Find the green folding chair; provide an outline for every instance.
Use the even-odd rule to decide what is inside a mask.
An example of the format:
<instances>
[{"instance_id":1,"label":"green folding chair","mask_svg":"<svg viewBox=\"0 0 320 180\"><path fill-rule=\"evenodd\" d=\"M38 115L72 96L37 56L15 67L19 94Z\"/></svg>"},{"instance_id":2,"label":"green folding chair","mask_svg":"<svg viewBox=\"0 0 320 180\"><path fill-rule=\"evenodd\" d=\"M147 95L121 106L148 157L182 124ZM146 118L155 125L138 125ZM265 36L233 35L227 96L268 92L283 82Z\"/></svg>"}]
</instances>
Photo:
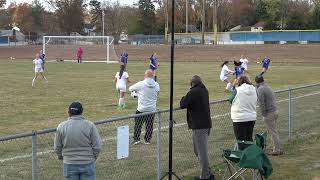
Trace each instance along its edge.
<instances>
[{"instance_id":1,"label":"green folding chair","mask_svg":"<svg viewBox=\"0 0 320 180\"><path fill-rule=\"evenodd\" d=\"M228 180L240 178L245 180L243 174L248 171L251 171L252 175L252 179L256 180L257 179L263 180L264 178L268 178L272 173L272 166L268 158L265 153L266 143L266 133L256 134L254 142L246 141L237 141L237 144L241 143L246 148L242 151L235 149L237 150L233 150L227 149L223 150L223 158L226 165L226 169L224 174L223 179L229 179ZM227 177L228 171L230 176Z\"/></svg>"}]
</instances>

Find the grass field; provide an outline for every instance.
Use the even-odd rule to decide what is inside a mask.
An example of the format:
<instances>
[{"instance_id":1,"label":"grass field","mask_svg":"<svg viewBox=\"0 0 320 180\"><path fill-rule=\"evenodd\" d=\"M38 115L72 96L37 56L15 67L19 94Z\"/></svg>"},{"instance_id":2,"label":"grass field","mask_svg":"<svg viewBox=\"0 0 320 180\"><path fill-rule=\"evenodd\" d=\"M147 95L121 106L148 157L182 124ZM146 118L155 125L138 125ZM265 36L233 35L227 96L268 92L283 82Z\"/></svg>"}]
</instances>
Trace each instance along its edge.
<instances>
[{"instance_id":1,"label":"grass field","mask_svg":"<svg viewBox=\"0 0 320 180\"><path fill-rule=\"evenodd\" d=\"M71 101L79 100L84 104L85 114L91 121L117 116L124 116L135 112L136 100L127 95L127 109L120 111L116 109L117 99L113 78L118 69L118 64L89 63L85 64L63 63L47 63L46 68L49 85L45 87L43 81L37 81L36 88L31 88L31 81L33 77L32 65L31 61L8 61L2 60L0 64L0 80L2 84L0 92L1 99L0 110L0 136L12 133L55 127L62 121L66 119L66 110ZM293 107L295 113L293 117L295 136L302 138L286 146L287 155L277 159L272 159L276 169L271 179L299 179L310 178L318 175L318 161L311 158L319 148L319 134L302 137L306 132L318 132L315 124L319 118L319 96L310 95L296 100ZM154 179L156 172L156 146L155 141L149 146L142 145L130 148L130 158L122 161L116 160L116 143L114 139L116 126L129 125L131 129L133 123L132 118L124 121L112 123L106 126L99 126L99 130L104 139L104 150L97 163L97 179ZM179 99L189 90L189 79L194 74L200 74L210 92L210 100L225 99L224 90L225 85L219 80L220 68L218 63L178 62L175 66L175 87L174 102L176 107ZM316 83L320 74L320 66L311 64L272 64L265 78L274 89L281 89L301 85ZM178 126L175 128L174 141L174 168L177 173L187 179L192 175L197 175L198 166L192 150L190 133L185 126L185 111L177 111L174 116ZM219 148L231 146L234 138L230 121L228 113L230 109L230 104L224 103L211 106L214 117L214 123L213 134L210 140L210 156L215 163L221 161ZM39 137L38 151L44 154L38 156L39 174L39 179L61 179L61 164L52 152L53 140L53 133ZM10 174L10 179L30 179L30 159L29 156L0 162L0 180ZM0 158L10 158L18 156L23 156L30 153L30 139L24 138L2 143L0 147ZM158 103L158 109L167 109L169 102L169 63L161 63L158 73L161 90ZM280 112L279 122L281 137L287 136L287 94L278 94ZM143 74L148 64L139 62L132 62L127 66L131 81L136 82L143 79ZM164 128L161 132L162 154L162 168L164 173L167 166L167 160L168 130ZM306 91L295 91L294 98L320 91L314 87ZM253 79L260 69L260 65L251 62L249 69ZM256 131L258 132L264 129L264 124L257 120ZM167 126L168 113L164 113L162 123L163 128ZM293 172L295 166L307 170L311 174L307 174L302 171ZM222 175L219 166L215 166L218 174ZM312 144L305 151L303 149L307 144ZM310 121L303 121L307 116ZM307 151L308 155L302 153ZM311 168L307 165L311 163ZM307 162L303 162L306 158Z\"/></svg>"},{"instance_id":2,"label":"grass field","mask_svg":"<svg viewBox=\"0 0 320 180\"><path fill-rule=\"evenodd\" d=\"M43 81L36 81L36 88L31 88L31 81L33 77L32 65L31 61L12 61L2 60L0 63L0 79L1 85L0 94L1 98L0 111L0 135L3 135L36 129L50 128L55 127L66 118L66 111L69 104L75 100L80 100L84 106L84 113L89 119L94 121L99 119L117 116L123 116L134 113L136 106L136 99L131 98L129 92L126 96L127 108L121 111L117 110L118 97L113 80L115 74L118 70L118 64L86 63L87 64L64 63L46 63L46 75L49 81L48 87L45 86ZM188 90L190 77L194 74L199 74L203 79L210 93L210 99L213 100L224 98L224 83L219 80L220 70L220 64L214 63L205 63L179 62L175 64L174 95L174 102L176 106L178 101ZM314 66L311 64L304 65L272 64L268 72L266 73L265 78L274 89L278 89L317 82L320 75L320 66ZM167 109L169 104L169 63L161 63L158 73L158 77L161 90L159 97L158 104L158 109ZM136 82L143 79L143 74L148 64L139 62L133 62L128 65L128 71L132 82ZM255 63L250 63L249 68L252 78L258 73L261 66Z\"/></svg>"}]
</instances>

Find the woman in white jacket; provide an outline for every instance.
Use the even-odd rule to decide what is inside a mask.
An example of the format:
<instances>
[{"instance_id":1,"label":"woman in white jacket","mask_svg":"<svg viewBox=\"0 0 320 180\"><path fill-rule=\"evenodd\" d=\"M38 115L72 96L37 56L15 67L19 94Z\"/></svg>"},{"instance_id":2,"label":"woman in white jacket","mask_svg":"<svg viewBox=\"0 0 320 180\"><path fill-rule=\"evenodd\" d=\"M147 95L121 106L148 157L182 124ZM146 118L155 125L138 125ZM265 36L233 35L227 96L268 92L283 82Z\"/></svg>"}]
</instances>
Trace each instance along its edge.
<instances>
[{"instance_id":1,"label":"woman in white jacket","mask_svg":"<svg viewBox=\"0 0 320 180\"><path fill-rule=\"evenodd\" d=\"M233 126L235 135L237 140L252 141L253 141L252 136L255 123L257 116L256 112L257 100L257 96L256 89L252 84L247 76L244 75L239 78L238 85L236 89L236 94L233 99L232 101L231 112L231 118L233 122ZM241 150L245 148L240 143L239 145L239 149Z\"/></svg>"}]
</instances>

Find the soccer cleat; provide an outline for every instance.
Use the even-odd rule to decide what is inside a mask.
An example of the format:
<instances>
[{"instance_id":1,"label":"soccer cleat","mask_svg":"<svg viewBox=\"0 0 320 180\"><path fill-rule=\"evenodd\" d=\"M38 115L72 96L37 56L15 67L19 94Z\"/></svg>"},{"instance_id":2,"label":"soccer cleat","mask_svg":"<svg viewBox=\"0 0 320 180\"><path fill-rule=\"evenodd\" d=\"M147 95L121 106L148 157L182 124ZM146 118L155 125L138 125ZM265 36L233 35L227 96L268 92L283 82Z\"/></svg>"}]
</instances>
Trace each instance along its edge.
<instances>
[{"instance_id":1,"label":"soccer cleat","mask_svg":"<svg viewBox=\"0 0 320 180\"><path fill-rule=\"evenodd\" d=\"M138 141L134 141L133 140L132 145L136 145L141 143L141 141L139 139Z\"/></svg>"},{"instance_id":2,"label":"soccer cleat","mask_svg":"<svg viewBox=\"0 0 320 180\"><path fill-rule=\"evenodd\" d=\"M145 141L144 143L145 145L149 145L152 144L148 141Z\"/></svg>"}]
</instances>

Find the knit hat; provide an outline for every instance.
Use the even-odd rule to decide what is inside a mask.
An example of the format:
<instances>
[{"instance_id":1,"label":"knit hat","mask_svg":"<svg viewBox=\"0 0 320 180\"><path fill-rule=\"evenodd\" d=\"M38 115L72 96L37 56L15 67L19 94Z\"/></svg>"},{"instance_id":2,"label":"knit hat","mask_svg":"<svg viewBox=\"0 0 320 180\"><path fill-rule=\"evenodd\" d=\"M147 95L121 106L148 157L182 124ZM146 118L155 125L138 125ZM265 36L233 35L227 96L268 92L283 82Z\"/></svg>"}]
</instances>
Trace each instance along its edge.
<instances>
[{"instance_id":1,"label":"knit hat","mask_svg":"<svg viewBox=\"0 0 320 180\"><path fill-rule=\"evenodd\" d=\"M262 75L257 75L255 78L256 83L260 83L264 82L264 79Z\"/></svg>"},{"instance_id":2,"label":"knit hat","mask_svg":"<svg viewBox=\"0 0 320 180\"><path fill-rule=\"evenodd\" d=\"M83 110L82 104L80 102L76 101L74 102L72 102L69 107L69 110L68 111L70 115L78 115L82 114Z\"/></svg>"}]
</instances>

